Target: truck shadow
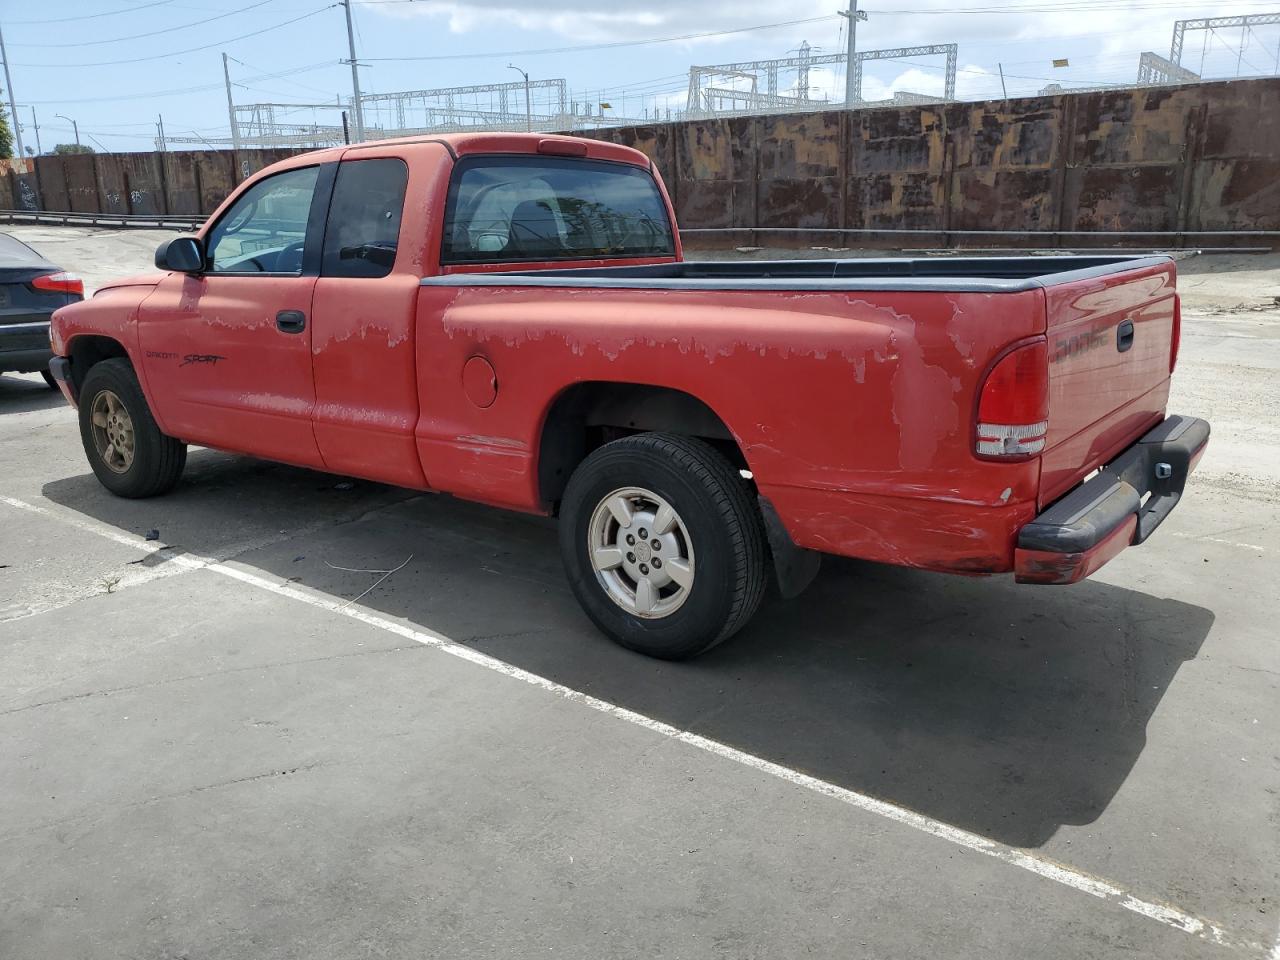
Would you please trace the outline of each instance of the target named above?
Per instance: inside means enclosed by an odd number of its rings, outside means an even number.
[[[1215,619],[1212,611],[1092,580],[1070,588],[1021,587],[1004,578],[969,579],[829,558],[817,582],[797,601],[770,601],[744,632],[692,663],[660,663],[622,650],[598,635],[580,611],[561,575],[554,523],[434,496],[415,496],[387,488],[200,450],[192,453],[187,479],[172,495],[147,502],[112,499],[89,474],[48,483],[43,494],[64,506],[133,533],[156,527],[183,552],[236,558],[270,577],[293,580],[342,599],[353,598],[378,578],[328,567],[391,569],[412,554],[413,561],[360,601],[371,609],[421,625],[573,688],[773,761],[1014,846],[1039,847],[1062,825],[1091,823],[1104,811],[1144,750],[1146,726],[1183,662],[1195,657]]]
[[[20,413],[66,406],[66,402],[60,391],[49,388],[43,380],[36,377],[20,377],[12,375],[0,375],[0,414]]]

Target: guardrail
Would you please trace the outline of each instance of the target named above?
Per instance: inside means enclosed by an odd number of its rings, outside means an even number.
[[[166,215],[136,215],[71,212],[0,210],[0,223],[23,224],[89,225],[94,226],[128,228],[172,228],[192,231],[202,225],[207,218],[202,216]]]
[[[770,227],[745,226],[722,228],[681,228],[681,236],[739,234],[755,235],[760,234],[830,234],[866,237],[881,236],[900,236],[938,237],[946,244],[953,238],[972,237],[1003,238],[1027,237],[1052,239],[1048,247],[1059,247],[1059,238],[1114,239],[1117,243],[1130,238],[1174,238],[1176,246],[1184,246],[1186,239],[1241,237],[1280,238],[1280,231],[1272,230],[1094,231],[1068,230],[980,230],[925,228],[882,228]],[[193,230],[203,225],[207,217],[195,216],[102,214],[74,212],[0,210],[0,223],[83,225],[114,227],[170,228]],[[1272,247],[1236,248],[1236,252],[1268,252]],[[1202,252],[1211,252],[1205,248],[1197,247]]]

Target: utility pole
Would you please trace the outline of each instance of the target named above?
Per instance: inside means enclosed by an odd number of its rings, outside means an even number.
[[[5,49],[2,31],[0,31],[0,57],[4,62],[4,73],[5,85],[8,95],[10,110],[10,115],[13,119],[13,124],[16,149],[16,155],[20,158],[24,158],[24,149],[20,127],[17,116],[17,111],[12,84],[7,53]]]
[[[229,120],[233,151],[240,151],[241,145],[233,102],[231,84],[229,77],[228,55],[223,51],[222,56]]]
[[[55,118],[59,118],[67,120],[72,123],[75,140],[77,147],[81,146],[78,130],[78,123],[73,119],[64,115],[55,114]]]
[[[355,126],[355,135],[357,142],[365,140],[361,94],[360,92],[351,7],[351,0],[341,0],[345,13],[352,77],[354,122]]]
[[[31,107],[32,120],[32,124],[36,140],[36,154],[39,155],[42,153],[42,149],[39,136],[39,127],[34,106]]]
[[[531,107],[529,79],[528,72],[519,67],[509,64],[508,68],[516,71],[523,76],[526,108],[526,132],[532,132]]]
[[[839,11],[839,15],[848,18],[848,33],[846,59],[846,82],[845,103],[846,107],[852,107],[860,98],[860,69],[856,57],[856,35],[857,23],[868,19],[867,11],[858,11],[858,0],[849,0],[849,11]]]
[[[162,115],[158,115],[158,121],[157,126],[159,149],[161,153],[166,152],[166,143]]]

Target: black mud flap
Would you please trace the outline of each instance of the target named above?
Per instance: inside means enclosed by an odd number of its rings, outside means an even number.
[[[784,599],[791,599],[799,595],[813,582],[821,566],[821,553],[799,547],[794,543],[768,497],[759,496],[758,500],[773,560],[773,566],[780,595]]]

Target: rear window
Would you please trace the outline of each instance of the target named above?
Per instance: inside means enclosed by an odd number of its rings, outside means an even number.
[[[486,263],[607,258],[668,256],[675,254],[672,233],[663,199],[649,171],[631,165],[602,161],[502,156],[463,159],[454,170],[446,213],[442,259],[443,263]]]
[[[0,267],[36,267],[53,266],[47,260],[30,247],[8,234],[0,233]]]

